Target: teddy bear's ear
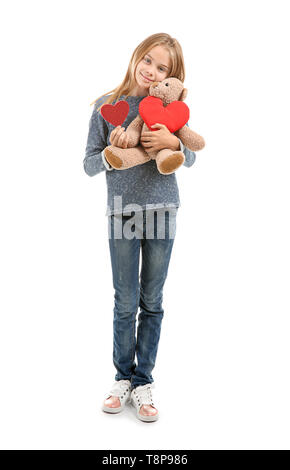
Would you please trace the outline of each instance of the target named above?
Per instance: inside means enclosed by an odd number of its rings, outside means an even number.
[[[184,88],[180,96],[179,101],[184,101],[187,95],[188,91],[186,88]]]

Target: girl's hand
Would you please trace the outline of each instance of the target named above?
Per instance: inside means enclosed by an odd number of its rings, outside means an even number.
[[[124,128],[120,128],[122,127],[119,125],[111,132],[110,137],[110,143],[115,146],[122,148],[127,148],[129,137],[126,133]]]
[[[144,147],[146,151],[158,151],[162,149],[167,148],[174,150],[179,149],[179,139],[175,135],[170,132],[166,126],[162,124],[157,123],[151,126],[152,128],[159,127],[159,130],[153,132],[149,131],[146,131],[141,134],[140,144]]]

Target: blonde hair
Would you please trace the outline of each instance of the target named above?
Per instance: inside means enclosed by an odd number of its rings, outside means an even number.
[[[136,87],[135,73],[136,67],[146,54],[154,47],[160,45],[166,48],[170,54],[171,62],[167,78],[172,77],[177,77],[183,84],[185,77],[185,70],[184,59],[182,49],[179,43],[176,39],[165,33],[156,33],[143,40],[136,48],[133,53],[124,79],[121,84],[114,89],[102,95],[90,104],[91,105],[95,104],[101,97],[109,95],[107,98],[97,110],[99,110],[105,104],[111,104],[114,100],[118,101],[121,95],[129,96],[130,92]]]

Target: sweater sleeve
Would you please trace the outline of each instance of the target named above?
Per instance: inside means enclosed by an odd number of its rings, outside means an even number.
[[[194,151],[191,151],[184,146],[180,139],[179,138],[180,144],[180,150],[184,153],[185,159],[184,163],[182,164],[186,167],[191,167],[195,161],[196,157],[196,155]],[[185,124],[188,126],[188,123]]]
[[[107,146],[108,127],[105,121],[98,110],[96,109],[100,106],[101,102],[99,101],[94,105],[94,109],[89,123],[89,129],[86,148],[85,153],[85,157],[83,161],[84,169],[87,175],[94,176],[99,173],[106,170],[110,171],[114,170],[110,165],[104,158],[103,151]]]

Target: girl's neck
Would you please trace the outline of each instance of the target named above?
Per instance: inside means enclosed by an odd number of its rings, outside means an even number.
[[[134,87],[131,91],[129,96],[139,97],[143,97],[148,96],[148,94],[149,90]]]

